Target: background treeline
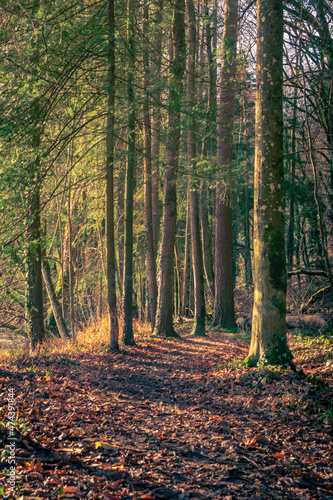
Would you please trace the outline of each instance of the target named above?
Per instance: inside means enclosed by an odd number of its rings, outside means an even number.
[[[204,335],[207,313],[216,324],[234,324],[237,313],[249,313],[252,307],[254,122],[255,112],[256,4],[248,1],[222,3],[212,0],[98,1],[26,0],[0,3],[0,196],[1,216],[0,239],[0,325],[28,331],[35,345],[49,333],[74,336],[78,328],[109,310],[117,338],[117,317],[122,318],[125,343],[134,343],[132,322],[135,317],[152,322],[157,334],[174,335],[172,316],[196,316],[195,333]],[[318,276],[298,274],[290,278],[288,308],[297,311],[320,285],[332,285],[331,261],[333,257],[333,9],[329,0],[287,0],[284,7],[284,195],[285,233],[288,271],[300,269],[318,271]],[[226,35],[229,18],[224,11],[237,13],[237,31]],[[227,113],[225,104],[234,90],[234,102]]]

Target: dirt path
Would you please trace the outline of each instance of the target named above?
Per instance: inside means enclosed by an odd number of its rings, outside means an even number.
[[[4,372],[1,380],[1,398],[5,398],[9,386],[14,387],[19,411],[18,440],[16,444],[16,474],[21,490],[14,498],[151,499],[186,498],[219,499],[298,499],[333,498],[332,449],[332,425],[322,417],[331,403],[332,393],[328,387],[317,385],[290,372],[248,369],[234,363],[228,364],[233,358],[245,358],[248,346],[230,335],[211,333],[207,339],[196,339],[189,337],[173,341],[152,340],[140,341],[139,346],[117,354],[69,354],[57,358],[41,359],[32,367],[21,367],[9,380]],[[6,408],[2,407],[1,421],[6,421]],[[0,482],[6,483],[6,475],[0,472]],[[5,455],[1,465],[7,468]]]

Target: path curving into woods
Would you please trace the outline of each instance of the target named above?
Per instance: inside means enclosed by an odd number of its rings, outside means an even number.
[[[329,419],[322,418],[331,403],[332,393],[330,387],[315,383],[291,371],[247,369],[233,359],[245,359],[249,345],[236,336],[215,329],[205,338],[194,338],[184,332],[181,340],[139,339],[137,346],[118,353],[70,353],[46,358],[41,356],[18,367],[0,378],[3,402],[9,386],[14,387],[21,424],[17,427],[16,472],[21,490],[15,498],[150,499],[219,499],[252,499],[256,498],[285,499],[333,498],[332,449],[332,427]],[[6,420],[6,407],[3,403],[0,420]],[[1,472],[0,483],[6,482],[6,474]],[[4,456],[1,463],[2,472],[6,465]],[[5,435],[2,430],[2,440],[5,448]]]

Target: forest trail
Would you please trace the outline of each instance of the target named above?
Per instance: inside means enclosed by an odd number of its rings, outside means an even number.
[[[33,361],[28,360],[12,373],[0,373],[1,398],[5,400],[9,386],[15,389],[16,404],[19,411],[16,450],[16,475],[20,488],[15,498],[30,499],[128,499],[219,499],[298,499],[333,498],[332,450],[331,387],[320,382],[319,371],[312,381],[288,370],[250,369],[233,360],[245,359],[249,344],[235,334],[213,330],[204,338],[192,338],[184,326],[181,340],[138,338],[138,345],[116,354],[104,352],[40,356]],[[6,456],[2,456],[0,482],[6,485]],[[5,402],[1,409],[0,421],[6,421]]]

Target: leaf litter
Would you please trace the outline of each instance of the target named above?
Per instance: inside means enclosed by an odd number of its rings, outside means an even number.
[[[333,365],[327,362],[327,351],[332,360],[331,343],[324,354],[315,355],[310,344],[305,345],[298,339],[291,339],[299,372],[272,367],[248,368],[240,363],[247,355],[248,345],[240,336],[214,329],[204,338],[193,338],[184,329],[181,340],[165,340],[141,336],[137,341],[138,345],[114,354],[101,349],[97,352],[70,353],[62,356],[38,356],[16,367],[7,367],[0,380],[1,402],[0,421],[7,422],[6,400],[9,386],[14,388],[18,413],[16,420],[16,496],[6,494],[8,450],[7,430],[1,425],[2,453],[0,467],[1,498],[34,499],[219,499],[308,499],[333,499],[333,432],[332,393]]]

